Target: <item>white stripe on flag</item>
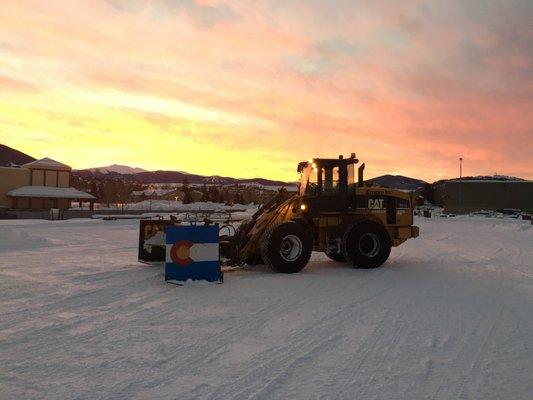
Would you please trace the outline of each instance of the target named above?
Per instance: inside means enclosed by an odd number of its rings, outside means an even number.
[[[217,261],[219,260],[219,243],[194,243],[190,249],[190,257],[194,262]],[[171,258],[170,253],[172,246],[171,244],[166,244],[166,262],[172,263],[173,262]]]

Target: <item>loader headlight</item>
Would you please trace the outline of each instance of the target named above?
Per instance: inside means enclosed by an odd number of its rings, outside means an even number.
[[[300,207],[301,210],[304,211],[307,209],[307,205],[305,204],[301,204]]]

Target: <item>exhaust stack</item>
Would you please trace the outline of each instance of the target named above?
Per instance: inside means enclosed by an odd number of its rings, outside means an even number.
[[[365,167],[365,162],[358,167],[358,187],[363,187],[364,183],[363,184],[364,180],[363,174]]]

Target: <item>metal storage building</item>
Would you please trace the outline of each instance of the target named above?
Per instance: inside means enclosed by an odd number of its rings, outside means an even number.
[[[533,212],[533,181],[513,180],[498,180],[456,180],[437,183],[434,188],[434,196],[436,204],[443,206],[446,212],[459,213],[466,213],[481,210],[496,210],[505,208],[512,209],[519,209],[531,213]]]

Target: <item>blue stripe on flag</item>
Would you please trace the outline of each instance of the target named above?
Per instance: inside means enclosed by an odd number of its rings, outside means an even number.
[[[194,243],[217,243],[219,240],[219,229],[218,225],[213,225],[209,226],[170,226],[166,228],[166,244],[173,244],[181,240],[187,240]]]
[[[208,261],[206,262],[196,262],[184,267],[178,266],[172,263],[166,263],[165,268],[165,280],[187,281],[189,279],[194,280],[219,281],[221,277],[220,265],[218,261]]]

